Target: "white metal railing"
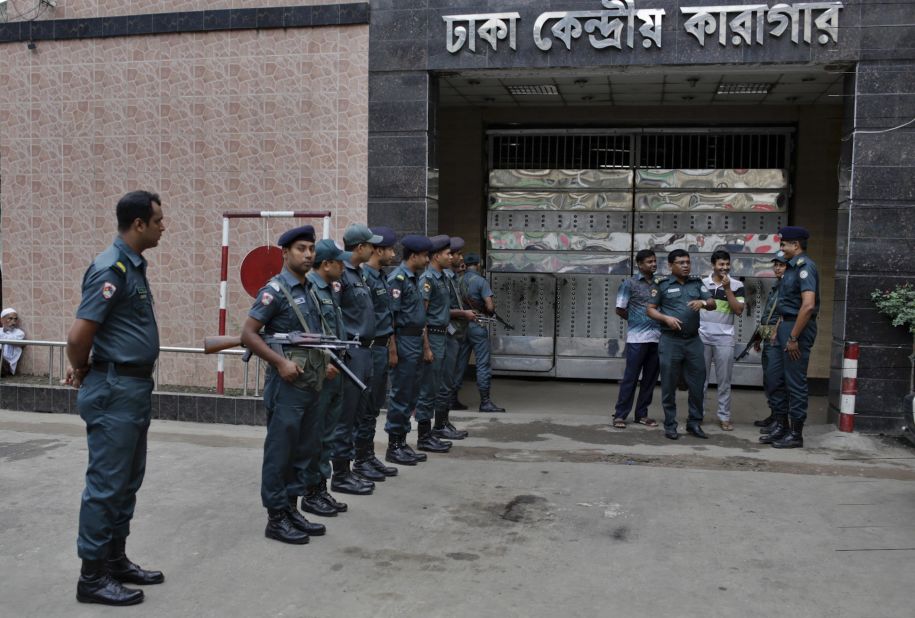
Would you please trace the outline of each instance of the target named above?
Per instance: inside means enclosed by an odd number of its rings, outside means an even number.
[[[48,347],[48,384],[53,386],[55,377],[55,348],[57,359],[57,376],[60,381],[64,380],[66,376],[67,363],[65,355],[66,342],[58,341],[36,340],[25,339],[21,340],[0,340],[0,345],[13,345],[21,347],[27,346]],[[160,346],[159,353],[199,354],[204,355],[204,348]],[[254,381],[254,396],[260,396],[261,359],[254,355],[255,372]],[[244,363],[243,396],[247,396],[249,389],[249,363]],[[220,352],[223,354],[242,357],[246,352],[242,349],[234,348]],[[159,361],[155,366],[155,387],[158,391],[159,379]]]

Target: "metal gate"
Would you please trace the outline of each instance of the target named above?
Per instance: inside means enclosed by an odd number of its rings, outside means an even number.
[[[493,346],[493,368],[498,373],[580,378],[621,378],[626,325],[614,312],[618,285],[635,271],[634,253],[648,247],[658,254],[659,273],[667,274],[666,252],[680,247],[691,252],[694,274],[708,274],[710,253],[721,247],[731,252],[733,275],[745,280],[748,310],[737,322],[737,344],[749,339],[772,281],[771,256],[777,249],[775,231],[787,222],[792,131],[788,128],[710,129],[688,129],[491,131],[488,135],[490,167],[488,190],[487,265],[498,312],[517,327],[513,332],[497,326]],[[759,357],[753,354],[734,367],[734,384],[761,384]]]

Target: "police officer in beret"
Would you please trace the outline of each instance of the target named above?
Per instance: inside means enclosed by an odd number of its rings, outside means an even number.
[[[457,271],[463,266],[463,249],[466,241],[459,237],[450,237],[451,263],[443,272],[448,286],[450,301],[450,319],[440,391],[438,396],[433,433],[438,438],[448,440],[460,440],[467,437],[468,432],[456,428],[450,421],[450,409],[457,409],[457,393],[462,380],[462,374],[458,375],[458,364],[461,346],[466,338],[468,324],[475,319],[474,313],[464,306],[458,287]]]
[[[344,378],[335,370],[333,377],[329,375],[321,392],[318,405],[324,425],[320,457],[311,461],[305,479],[306,495],[302,502],[304,510],[320,516],[332,517],[347,510],[347,505],[336,500],[327,490],[327,479],[331,478],[333,491],[368,496],[374,489],[374,483],[351,474],[349,459],[333,459],[336,430],[342,415]],[[339,303],[341,286],[340,282],[344,269],[344,250],[332,239],[322,239],[316,243],[314,267],[308,274],[309,290],[319,310],[324,335],[345,338],[343,318]]]
[[[703,309],[711,311],[717,307],[713,298],[700,277],[690,275],[691,267],[690,255],[684,250],[676,249],[668,253],[668,262],[671,273],[668,277],[655,277],[655,285],[651,288],[647,312],[649,317],[661,323],[661,336],[658,349],[660,364],[662,403],[665,415],[665,437],[674,440],[678,439],[676,413],[676,397],[677,383],[682,369],[689,390],[687,432],[698,438],[708,438],[701,427],[703,416],[703,392],[706,375],[705,367],[704,346],[698,335],[700,323],[699,311]]]
[[[70,365],[65,382],[78,389],[77,405],[81,417],[86,424],[88,464],[80,511],[77,550],[83,564],[77,587],[77,601],[113,605],[132,605],[144,601],[144,591],[125,587],[124,583],[143,585],[163,583],[163,572],[142,569],[127,558],[125,548],[139,488],[144,478],[150,418],[153,368],[160,350],[153,298],[147,278],[147,263],[141,254],[157,245],[164,230],[161,200],[155,192],[135,191],[122,196],[116,207],[118,235],[113,244],[96,257],[83,276],[81,301],[67,339],[67,354]]]
[[[776,277],[776,282],[767,296],[761,315],[759,329],[760,340],[754,344],[754,349],[761,353],[761,364],[763,372],[763,385],[770,411],[769,416],[765,419],[754,421],[754,425],[760,427],[762,434],[769,434],[777,416],[781,415],[787,418],[787,394],[784,389],[784,383],[781,377],[772,376],[773,366],[772,359],[775,354],[781,354],[781,350],[777,344],[777,327],[781,317],[776,310],[779,293],[779,285],[787,266],[787,259],[782,251],[778,251],[772,259],[773,271]]]
[[[788,418],[780,413],[765,441],[777,448],[803,448],[803,429],[807,414],[808,398],[807,372],[810,353],[817,334],[816,319],[820,303],[817,266],[806,254],[809,233],[804,227],[786,226],[779,230],[781,249],[788,260],[785,272],[779,285],[779,295],[776,309],[782,319],[777,329],[777,344],[782,354],[774,354],[772,370],[776,377],[782,376],[777,386],[784,386],[788,396]]]
[[[373,250],[367,261],[361,264],[361,270],[373,302],[375,328],[369,348],[372,355],[372,371],[369,384],[368,403],[363,409],[363,413],[357,420],[355,432],[355,455],[353,470],[365,478],[373,479],[369,471],[373,470],[385,477],[396,476],[398,472],[397,468],[386,465],[376,457],[374,450],[374,439],[378,415],[386,400],[389,370],[389,366],[396,363],[396,352],[393,346],[393,317],[390,304],[390,296],[384,276],[384,268],[391,264],[395,256],[396,235],[392,229],[385,227],[372,227],[372,234],[381,240],[371,243]]]
[[[374,244],[383,240],[363,224],[352,224],[344,232],[343,274],[339,281],[340,293],[340,303],[346,339],[359,341],[360,347],[349,350],[347,356],[348,366],[365,385],[370,385],[373,367],[371,347],[373,343],[375,328],[375,310],[372,296],[361,267],[374,253]],[[338,422],[332,430],[331,456],[335,472],[330,488],[345,493],[364,493],[364,487],[355,485],[359,477],[374,482],[385,481],[385,474],[368,466],[361,466],[355,472],[349,468],[356,456],[354,438],[357,419],[362,417],[369,402],[368,393],[361,391],[352,380],[346,379],[343,383],[342,413]]]
[[[432,244],[428,237],[417,235],[407,235],[402,238],[402,261],[390,274],[387,281],[391,296],[391,307],[394,325],[394,352],[392,356],[392,373],[388,415],[385,429],[390,438],[385,458],[388,462],[411,466],[427,460],[427,455],[413,450],[406,442],[406,436],[410,429],[410,416],[417,399],[423,359],[432,356],[425,338],[426,311],[418,283],[419,274],[423,272],[429,262]]]
[[[324,525],[308,522],[298,511],[298,498],[305,494],[304,476],[309,462],[319,455],[322,425],[318,408],[319,393],[326,377],[337,371],[328,366],[322,351],[285,346],[275,349],[267,344],[260,335],[262,328],[266,335],[299,331],[321,333],[321,323],[318,308],[309,294],[306,278],[314,260],[315,234],[313,226],[306,225],[286,231],[277,241],[283,252],[283,269],[259,291],[242,328],[241,340],[244,345],[268,364],[265,379],[264,402],[267,413],[267,431],[264,444],[261,485],[261,500],[269,515],[264,536],[289,544],[306,544],[311,536],[319,536],[325,533]]]
[[[458,371],[463,375],[469,362],[470,350],[475,354],[476,378],[480,399],[479,411],[489,413],[504,413],[505,409],[495,404],[491,398],[491,347],[488,329],[477,322],[471,322],[468,327],[467,340],[462,348]],[[467,269],[460,283],[460,291],[465,303],[471,310],[490,315],[495,314],[494,294],[487,280],[481,273],[481,257],[475,253],[468,253],[465,259]]]

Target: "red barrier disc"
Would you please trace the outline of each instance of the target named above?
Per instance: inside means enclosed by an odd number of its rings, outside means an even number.
[[[269,279],[281,271],[283,263],[282,249],[274,246],[264,246],[256,248],[247,254],[242,262],[240,269],[241,282],[247,293],[253,298]]]

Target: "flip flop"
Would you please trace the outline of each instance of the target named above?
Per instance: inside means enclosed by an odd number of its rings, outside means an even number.
[[[615,418],[614,419],[612,425],[615,428],[621,429],[625,429],[627,425],[625,421],[623,419]]]
[[[636,423],[649,427],[657,427],[659,423],[653,419],[645,417],[647,418],[643,418],[637,419]]]

